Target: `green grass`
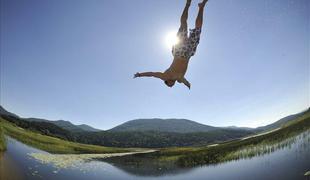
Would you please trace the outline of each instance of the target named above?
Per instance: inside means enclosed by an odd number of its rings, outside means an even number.
[[[7,150],[6,149],[6,142],[4,136],[3,130],[2,123],[0,123],[0,152],[3,151]]]
[[[51,153],[66,154],[71,154],[104,153],[113,153],[130,152],[136,149],[124,148],[106,147],[93,145],[89,145],[71,142],[48,136],[39,134],[28,130],[23,129],[12,124],[8,122],[1,118],[0,119],[0,125],[2,128],[0,135],[0,150],[5,147],[5,142],[3,137],[3,133],[24,143],[30,145],[34,147]]]

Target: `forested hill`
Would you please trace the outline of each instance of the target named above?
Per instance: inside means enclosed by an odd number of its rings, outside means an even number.
[[[183,133],[204,132],[206,132],[219,129],[219,128],[202,124],[190,120],[182,119],[160,119],[157,118],[153,119],[140,119],[132,120],[120,125],[113,128],[108,131],[115,132],[119,132],[146,131],[166,132]]]
[[[97,132],[101,130],[97,129],[96,129],[90,126],[83,124],[79,125],[75,125],[70,122],[71,121],[59,120],[55,120],[55,121],[43,119],[35,118],[22,118],[23,120],[33,122],[48,122],[56,125],[64,129],[74,132],[84,132],[82,131]]]
[[[5,109],[0,105],[0,115],[12,116],[13,117],[19,117],[15,114],[10,112]]]
[[[59,127],[69,131],[78,132],[88,131],[91,132],[97,132],[101,130],[92,127],[88,125],[83,124],[79,125],[75,125],[70,122],[71,121],[59,120],[48,120],[40,118],[22,118],[15,114],[10,112],[5,109],[0,105],[0,115],[5,116],[15,117],[16,118],[31,122],[40,122],[51,123]]]

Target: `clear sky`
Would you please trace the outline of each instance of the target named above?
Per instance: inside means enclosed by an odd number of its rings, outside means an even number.
[[[309,107],[309,82],[310,0],[210,0],[205,9],[204,24],[200,43],[195,56],[191,60],[186,76],[193,86],[191,90],[180,84],[168,89],[159,79],[133,79],[133,73],[140,71],[164,71],[172,61],[171,49],[167,47],[164,40],[167,33],[178,30],[180,16],[184,6],[185,0],[68,0],[1,0],[1,103],[6,109],[24,117],[37,117],[55,120],[60,119],[68,120],[76,124],[85,123],[97,128],[107,129],[126,121],[138,118],[185,118],[213,126],[228,126],[233,125],[254,127],[270,123],[284,116],[301,111]],[[189,17],[189,27],[193,27],[198,8],[197,7],[198,0],[193,0]]]

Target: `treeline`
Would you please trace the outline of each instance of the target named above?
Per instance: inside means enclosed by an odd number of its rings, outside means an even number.
[[[78,138],[81,143],[87,143],[106,146],[127,147],[142,147],[155,148],[162,147],[185,146],[197,146],[204,145],[212,143],[224,141],[233,139],[243,137],[252,133],[248,131],[232,130],[214,130],[216,131],[197,133],[183,133],[161,132],[154,131],[134,132],[113,132],[105,131],[93,133],[82,133],[78,135]]]
[[[74,132],[66,130],[51,123],[47,122],[32,122],[23,120],[15,117],[2,115],[2,119],[3,118],[12,123],[22,128],[38,132],[38,133],[55,137],[70,141],[88,144],[116,147],[139,147],[158,148],[162,147],[185,146],[198,146],[213,143],[225,141],[238,138],[243,137],[247,135],[252,134],[252,132],[245,130],[224,129],[211,131],[210,132],[186,133],[160,132],[155,131],[135,132],[137,131],[129,132],[113,132],[109,131],[91,132]]]

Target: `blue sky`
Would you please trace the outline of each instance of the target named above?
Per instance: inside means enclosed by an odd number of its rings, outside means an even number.
[[[180,17],[185,1],[177,0],[135,0],[129,1],[91,0],[1,0],[1,105],[23,117],[40,117],[54,120],[65,119],[77,124],[84,123],[97,128],[107,129],[129,120],[139,118],[185,118],[213,126],[228,126],[233,125],[254,127],[270,123],[284,116],[309,108],[309,82],[310,0],[210,0],[205,9],[204,24],[200,43],[195,56],[191,60],[186,76],[192,85],[191,91],[179,84],[172,88],[168,88],[158,79],[132,79],[133,73],[140,71],[164,71],[172,61],[171,50],[166,47],[164,40],[167,33],[178,30]],[[193,0],[188,21],[189,27],[193,27],[197,11],[198,0]]]

